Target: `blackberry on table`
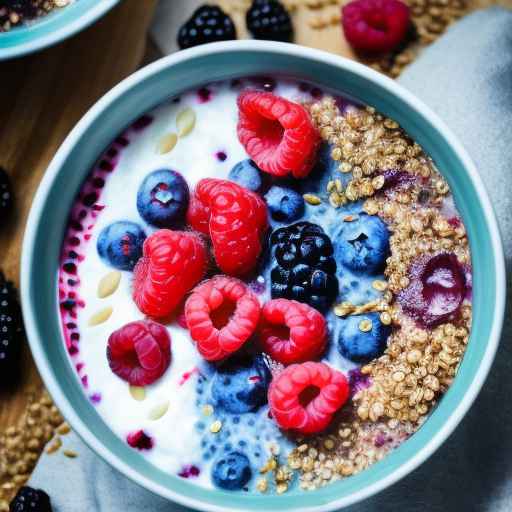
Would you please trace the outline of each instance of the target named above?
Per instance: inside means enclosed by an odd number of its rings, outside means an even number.
[[[333,256],[333,246],[330,239],[319,225],[308,222],[299,222],[290,226],[277,229],[272,233],[270,241],[275,263],[271,271],[271,290],[272,298],[287,298],[306,303],[323,312],[327,310],[338,294],[339,286],[336,274],[336,262]]]
[[[4,220],[8,218],[12,211],[13,207],[13,199],[12,188],[9,176],[5,170],[0,167],[0,226],[3,224]]]
[[[12,512],[52,512],[52,508],[48,494],[41,490],[32,488],[28,486],[22,486],[12,501],[11,500],[9,511]]]
[[[17,292],[12,283],[6,280],[2,272],[0,272],[0,382],[4,384],[10,383],[17,378],[18,359],[20,355],[23,329],[22,322],[21,308],[18,301]]]
[[[287,42],[291,42],[293,35],[293,28],[291,18],[284,6],[278,0],[253,0],[252,4],[246,15],[246,21],[247,27],[255,39],[260,39]]]
[[[195,10],[189,19],[181,27],[178,33],[177,41],[180,49],[184,49],[211,42],[232,40],[236,39],[236,28],[231,18],[218,6],[204,5]]]

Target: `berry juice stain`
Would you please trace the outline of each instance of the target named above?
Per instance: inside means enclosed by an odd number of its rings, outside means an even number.
[[[197,92],[198,102],[202,104],[203,103],[205,103],[209,102],[212,98],[212,94],[211,90],[206,87],[201,87]]]
[[[179,477],[184,478],[194,478],[200,475],[200,470],[197,466],[193,465],[185,465],[183,467],[178,474]]]
[[[149,126],[153,121],[154,120],[152,116],[148,115],[143,115],[132,124],[131,128],[137,132],[139,132],[143,130]]]
[[[218,161],[223,162],[227,159],[227,156],[226,152],[222,151],[217,151],[215,155]]]

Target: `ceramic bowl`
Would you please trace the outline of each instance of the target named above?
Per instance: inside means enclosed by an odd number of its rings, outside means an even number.
[[[17,27],[8,32],[0,33],[0,61],[28,54],[56,44],[82,30],[97,20],[117,4],[120,0],[78,0],[61,10],[56,10],[43,17],[39,18],[28,24]]]
[[[196,509],[211,511],[263,511],[316,512],[336,510],[359,501],[391,485],[425,461],[453,431],[475,399],[488,373],[498,344],[503,318],[505,298],[505,280],[503,252],[495,216],[481,180],[473,163],[456,138],[437,116],[415,97],[392,80],[364,66],[331,54],[290,44],[248,41],[220,43],[190,49],[159,60],[127,78],[97,102],[75,127],[61,146],[50,165],[36,195],[27,225],[22,256],[22,296],[27,333],[36,363],[45,382],[57,405],[74,429],[95,452],[128,477],[159,495]],[[157,469],[110,431],[87,399],[68,359],[61,333],[56,283],[60,247],[68,213],[74,198],[95,160],[115,136],[138,117],[172,95],[207,82],[249,75],[283,75],[312,80],[326,87],[336,89],[372,106],[397,121],[430,154],[450,185],[469,235],[473,266],[473,326],[468,348],[453,384],[420,430],[384,459],[359,474],[312,492],[294,490],[279,496],[227,492],[205,489]]]

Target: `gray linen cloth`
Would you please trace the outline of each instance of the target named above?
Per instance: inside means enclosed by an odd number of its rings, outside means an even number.
[[[470,152],[487,186],[498,215],[504,237],[508,268],[512,253],[512,128],[512,13],[497,7],[472,14],[451,28],[446,35],[428,49],[400,78],[400,82],[429,104],[453,129]],[[428,461],[396,485],[363,503],[349,508],[349,512],[449,512],[460,510],[467,512],[508,512],[512,510],[512,350],[510,343],[510,309],[504,336],[491,374],[474,406],[456,431]],[[29,483],[48,491],[57,512],[96,512],[185,511],[182,507],[163,500],[129,481],[94,455],[75,435],[64,437],[64,446],[79,452],[79,458],[71,460],[61,454],[43,455]]]

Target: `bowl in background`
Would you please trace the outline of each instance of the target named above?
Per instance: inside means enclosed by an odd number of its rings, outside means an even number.
[[[122,473],[155,493],[196,509],[211,511],[262,511],[319,512],[336,510],[359,501],[391,485],[427,459],[453,431],[475,399],[489,371],[498,343],[503,319],[505,299],[505,277],[503,251],[496,221],[490,202],[474,165],[461,145],[443,122],[415,97],[393,81],[367,67],[328,53],[284,43],[246,41],[217,43],[186,50],[160,60],[140,70],[119,84],[95,104],[70,133],[53,159],[37,192],[27,224],[22,257],[22,298],[26,328],[33,354],[46,385],[56,404],[75,430],[94,451]],[[281,496],[236,493],[205,489],[158,469],[129,447],[107,427],[85,395],[69,361],[61,333],[57,288],[57,273],[61,243],[69,211],[75,196],[98,156],[119,133],[141,115],[166,99],[185,90],[213,81],[258,74],[285,75],[314,82],[339,91],[370,105],[398,122],[431,156],[449,183],[468,232],[473,264],[473,327],[467,350],[453,384],[419,431],[385,458],[359,474],[311,492],[292,490]]]

